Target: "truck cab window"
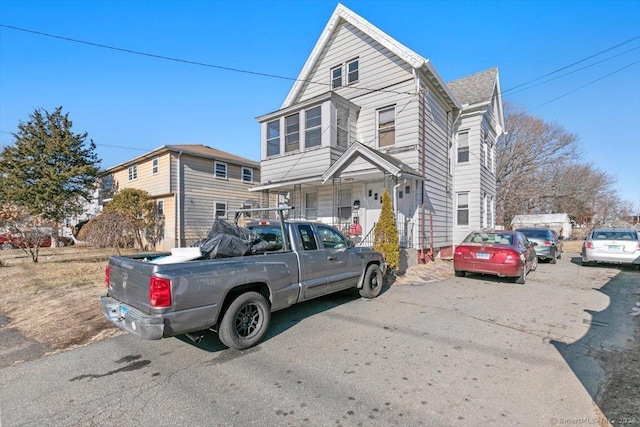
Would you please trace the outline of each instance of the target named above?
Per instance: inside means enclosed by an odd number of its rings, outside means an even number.
[[[304,251],[311,250],[316,250],[318,249],[315,237],[314,236],[313,231],[311,226],[306,224],[299,224],[298,227],[302,241]]]

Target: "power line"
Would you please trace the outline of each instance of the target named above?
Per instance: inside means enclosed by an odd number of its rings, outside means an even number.
[[[529,81],[505,90],[501,92],[504,94],[515,89],[544,78],[564,70],[593,58],[597,56],[612,50],[616,48],[629,43],[640,38],[640,36],[636,36],[632,38],[623,42],[587,57],[568,65],[541,76]]]
[[[211,64],[195,61],[144,52],[97,43],[52,34],[4,24],[0,24],[0,27],[42,36],[96,47],[106,49],[164,60],[205,67],[234,72],[297,82],[328,86],[332,86],[332,83],[321,82],[317,82],[309,80],[303,80],[295,78],[273,74],[242,69]],[[399,94],[414,95],[412,92],[404,92],[382,89],[377,89],[354,86],[350,86],[350,88],[366,91],[375,92],[382,92]]]

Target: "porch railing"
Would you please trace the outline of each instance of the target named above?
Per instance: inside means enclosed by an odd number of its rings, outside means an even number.
[[[411,223],[399,222],[395,225],[397,226],[399,241],[399,246],[402,248],[413,248],[413,224]],[[363,238],[356,242],[358,246],[367,246],[372,247],[374,243],[374,240],[375,222],[373,226]]]

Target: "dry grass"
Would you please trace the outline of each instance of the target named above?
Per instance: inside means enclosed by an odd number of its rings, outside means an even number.
[[[570,240],[568,241],[564,241],[563,244],[563,251],[566,252],[577,253],[581,253],[582,249],[582,246],[584,242],[583,240]]]
[[[99,295],[105,292],[104,272],[109,256],[113,254],[113,250],[73,247],[41,249],[39,262],[35,263],[21,250],[0,251],[0,298],[1,314],[8,317],[10,321],[9,326],[17,328],[22,334],[49,346],[53,350],[67,348],[88,343],[119,333],[102,315],[98,300]]]

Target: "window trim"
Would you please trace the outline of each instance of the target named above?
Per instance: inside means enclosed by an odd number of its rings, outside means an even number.
[[[281,143],[281,127],[280,118],[276,119],[266,123],[266,156],[269,157],[276,156],[280,155],[282,150]],[[269,125],[273,124],[277,124],[277,136],[269,139],[269,132],[270,128]],[[270,154],[270,143],[275,142],[277,141],[277,152]],[[276,146],[275,144],[272,146]]]
[[[304,112],[304,149],[318,147],[322,146],[322,103],[313,107],[305,109]],[[318,109],[320,113],[318,117],[320,119],[320,123],[316,126],[311,127],[307,127],[308,122],[308,118],[307,116],[309,111],[316,110],[314,109]],[[307,136],[310,131],[314,131],[319,129],[320,135],[319,143],[315,145],[309,146],[307,144],[308,139]]]
[[[392,147],[396,145],[397,141],[396,140],[397,120],[396,111],[396,105],[394,104],[380,108],[376,110],[376,136],[377,144],[378,148],[388,147]],[[380,123],[380,113],[393,109],[393,126],[388,126],[381,130]],[[380,145],[380,131],[385,130],[390,131],[392,127],[394,135],[392,144],[384,145]]]
[[[356,83],[359,82],[359,58],[355,58],[351,60],[350,60],[345,63],[345,68],[346,86],[348,86]],[[357,78],[356,79],[352,81],[350,75],[354,73],[349,71],[349,66],[354,63],[358,64],[357,65],[355,72],[357,74]]]
[[[338,66],[332,67],[330,70],[330,77],[331,89],[333,90],[344,86],[343,65],[345,64],[341,64]],[[340,72],[339,77],[334,77],[334,71],[338,71]],[[336,82],[339,78],[339,85],[336,85]]]
[[[218,201],[214,201],[214,207],[213,205],[214,211],[214,218],[222,218],[226,219],[228,215],[228,203],[226,202]],[[218,206],[216,205],[224,205],[224,215],[222,216],[218,216],[217,214],[218,210]]]
[[[217,179],[228,180],[228,165],[226,162],[214,161],[214,177]],[[224,166],[224,176],[219,176],[218,173],[218,166]]]
[[[299,152],[301,143],[300,126],[300,117],[301,115],[299,110],[298,112],[294,113],[284,116],[285,132],[285,145],[284,152],[286,153]],[[294,131],[289,133],[288,128],[287,119],[294,117],[296,115],[298,120],[297,125],[297,130]],[[297,138],[293,144],[287,140],[289,136],[293,136],[293,135],[297,134]],[[291,146],[297,144],[297,148],[288,148]]]
[[[247,183],[252,184],[254,181],[254,172],[253,168],[242,166],[241,169],[241,179],[243,183]],[[245,177],[245,172],[248,171],[250,172],[250,180],[246,180]]]
[[[470,192],[466,191],[467,192],[460,192],[456,193],[456,226],[469,226],[470,220],[469,216],[470,212],[470,208],[469,204],[470,200]],[[460,203],[460,196],[465,195],[467,196],[466,207],[462,210],[466,210],[467,214],[467,219],[466,223],[459,223],[460,217],[460,210],[461,212]]]
[[[159,157],[157,156],[153,158],[152,159],[152,175],[157,175],[159,172]]]
[[[460,131],[457,133],[456,142],[457,142],[456,147],[457,148],[456,153],[456,164],[464,163],[468,163],[470,160],[470,133],[468,129],[466,130]],[[460,146],[460,135],[466,134],[467,136],[466,146]],[[460,154],[466,152],[466,160],[460,160]],[[461,152],[461,148],[465,148],[467,149]]]
[[[157,214],[159,217],[163,217],[165,216],[164,205],[164,200],[157,200],[156,205],[156,210]]]
[[[138,179],[138,163],[131,165],[128,168],[128,181],[134,181]]]

